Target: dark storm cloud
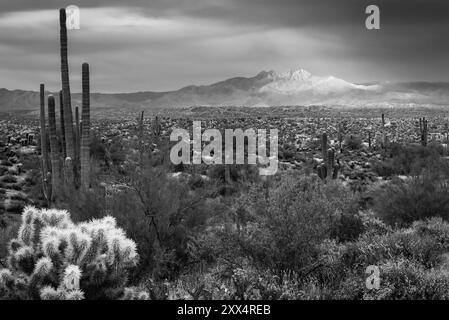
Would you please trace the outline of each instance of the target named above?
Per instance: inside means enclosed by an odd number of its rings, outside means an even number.
[[[73,4],[83,8],[121,7],[134,9],[152,16],[189,16],[202,18],[206,17],[210,18],[230,20],[241,23],[252,23],[264,25],[278,25],[299,26],[320,24],[353,24],[364,18],[360,14],[361,10],[371,4],[377,5],[382,9],[383,19],[386,24],[448,24],[449,0],[350,0],[244,0],[153,0],[149,1],[141,0],[63,0],[16,0],[0,3],[0,13],[16,11],[49,10]]]
[[[190,84],[207,83],[237,75],[251,76],[263,69],[285,69],[302,67],[318,74],[332,74],[350,81],[359,82],[378,80],[432,80],[449,81],[449,64],[446,59],[449,54],[449,1],[445,0],[248,0],[127,0],[73,0],[69,1],[41,0],[17,0],[0,3],[0,86],[29,88],[47,76],[50,83],[58,84],[58,33],[57,8],[75,4],[82,9],[81,30],[70,33],[70,61],[74,69],[85,60],[93,64],[99,91],[167,90]],[[379,5],[381,13],[381,30],[369,31],[364,27],[366,17],[365,8],[371,4]],[[34,71],[27,76],[27,70]]]

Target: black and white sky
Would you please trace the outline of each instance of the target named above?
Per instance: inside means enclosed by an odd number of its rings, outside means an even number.
[[[91,67],[92,92],[167,91],[193,84],[207,84],[237,76],[252,76],[263,70],[283,71],[302,68],[318,75],[332,75],[356,83],[376,81],[449,81],[449,0],[197,0],[0,0],[0,88],[38,90],[39,84],[44,82],[49,90],[58,90],[60,85],[58,8],[76,4],[81,9],[81,29],[69,31],[69,55],[72,91],[80,91],[81,62],[89,62]],[[365,8],[371,4],[379,5],[381,13],[381,30],[367,30],[365,26]]]

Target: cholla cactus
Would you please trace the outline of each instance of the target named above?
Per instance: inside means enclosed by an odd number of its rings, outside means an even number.
[[[138,258],[135,242],[127,238],[124,231],[117,227],[115,219],[111,217],[107,217],[77,224],[73,223],[67,211],[54,209],[45,209],[39,210],[33,207],[26,207],[22,215],[22,222],[17,238],[12,240],[9,244],[8,269],[0,270],[0,298],[26,299],[65,300],[96,299],[147,299],[148,295],[135,289],[126,290],[127,276],[127,270],[137,264]]]

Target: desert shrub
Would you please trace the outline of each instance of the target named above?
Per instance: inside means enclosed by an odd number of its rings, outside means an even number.
[[[344,142],[345,146],[348,148],[353,150],[360,149],[362,144],[362,140],[359,136],[353,135],[349,135],[345,137]]]
[[[296,147],[295,145],[291,145],[287,144],[283,146],[282,147],[279,151],[279,158],[287,161],[292,160],[294,160],[297,153]]]
[[[382,161],[378,160],[373,160],[373,168],[376,173],[381,176],[404,175],[410,175],[408,174],[416,175],[421,173],[423,169],[434,167],[441,169],[446,167],[445,171],[449,173],[446,162],[441,161],[440,156],[444,154],[444,151],[441,145],[433,143],[428,145],[427,147],[415,144],[406,144],[390,143],[388,147],[388,158]]]
[[[281,281],[278,276],[266,270],[262,271],[248,265],[228,270],[222,264],[203,273],[197,273],[186,275],[181,277],[175,282],[169,285],[167,289],[167,299],[203,299],[226,300],[289,300],[302,298],[303,294],[299,289],[298,282],[291,276],[285,275]]]
[[[448,214],[449,210],[449,199],[447,195],[449,191],[449,186],[445,177],[433,173],[427,172],[422,176],[414,177],[405,181],[401,180],[397,180],[392,182],[375,192],[374,199],[374,208],[378,215],[385,221],[390,224],[407,225],[417,220],[421,220],[435,216],[439,216],[445,219],[449,218]]]
[[[108,148],[107,146],[107,151],[106,156],[109,156],[109,160],[115,165],[119,165],[123,163],[125,161],[126,157],[126,150],[123,144],[122,143],[121,139],[117,138],[116,138],[112,140],[112,142]]]
[[[410,228],[393,230],[371,216],[364,218],[364,223],[367,230],[357,241],[344,243],[326,242],[322,243],[320,255],[322,263],[312,274],[318,281],[319,286],[326,288],[331,292],[330,297],[345,299],[446,299],[449,280],[449,275],[446,271],[449,234],[449,225],[440,218],[434,218],[426,222],[420,221],[415,223]],[[379,290],[370,290],[366,288],[365,282],[366,278],[365,270],[368,265],[378,266],[380,270],[381,286]]]
[[[0,218],[0,265],[5,265],[8,251],[8,245],[9,241],[15,237],[18,229],[20,225],[19,221],[15,219],[5,215],[1,215]]]
[[[96,160],[105,160],[106,150],[104,143],[103,144],[99,135],[95,133],[93,133],[91,137],[90,146],[89,145],[90,151],[90,156]]]
[[[78,222],[86,221],[93,218],[97,219],[108,215],[106,199],[105,189],[99,186],[94,186],[94,188],[88,191],[82,191],[73,193],[69,196],[65,197],[64,202],[61,206],[67,209],[71,214],[73,221]]]
[[[15,176],[7,174],[7,175],[2,176],[0,180],[4,183],[15,183],[17,182],[17,178]]]
[[[258,186],[254,187],[243,201],[246,205],[241,212],[245,212],[244,219],[238,218],[236,227],[231,227],[219,232],[222,242],[227,244],[218,250],[220,256],[236,262],[236,255],[250,260],[256,265],[279,273],[288,272],[296,272],[300,274],[304,272],[316,262],[319,244],[325,239],[331,236],[344,240],[356,237],[359,231],[353,232],[352,228],[345,229],[347,223],[341,217],[356,214],[358,205],[354,194],[342,187],[335,184],[323,185],[317,178],[286,175],[267,193]],[[235,210],[233,214],[239,216],[239,211]],[[236,224],[235,218],[231,223]]]
[[[110,217],[78,224],[73,223],[68,212],[54,209],[46,210],[39,210],[33,207],[26,207],[22,215],[22,223],[18,231],[17,237],[9,242],[8,255],[8,268],[0,270],[0,297],[10,299],[78,300],[83,299],[116,299],[121,297],[130,298],[137,296],[131,289],[125,291],[125,286],[127,282],[127,270],[138,262],[138,256],[135,243],[127,238],[122,229],[118,228],[114,218]],[[146,298],[145,293],[139,297]]]
[[[409,260],[399,259],[394,261],[389,261],[380,266],[380,272],[382,276],[382,286],[380,290],[376,291],[371,291],[365,294],[365,299],[392,300],[443,299],[449,299],[448,291],[449,287],[449,273],[439,270],[433,270],[431,271],[423,269],[420,265]]]
[[[136,242],[141,254],[141,262],[131,275],[133,282],[147,276],[152,276],[155,280],[163,278],[173,279],[188,263],[190,258],[189,249],[196,235],[204,229],[211,209],[205,202],[203,191],[193,192],[187,184],[183,184],[175,179],[168,177],[168,173],[162,168],[150,168],[140,169],[128,178],[123,189],[115,193],[109,200],[108,209],[111,215],[117,218],[118,222]]]

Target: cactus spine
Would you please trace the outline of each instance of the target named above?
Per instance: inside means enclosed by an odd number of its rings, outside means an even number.
[[[55,105],[55,99],[51,94],[48,98],[48,114],[49,120],[50,142],[50,153],[52,172],[51,178],[52,182],[52,202],[59,196],[59,192],[61,189],[61,175],[60,156],[57,135],[56,128]]]
[[[85,189],[89,188],[90,166],[90,151],[89,147],[90,143],[90,87],[89,70],[89,66],[86,62],[82,66],[82,110],[81,143],[80,157],[81,167],[81,187]]]

